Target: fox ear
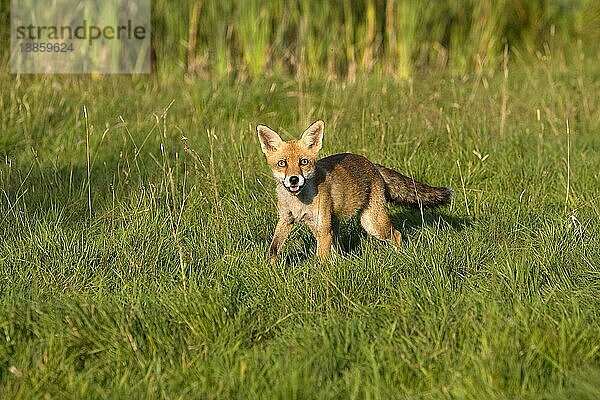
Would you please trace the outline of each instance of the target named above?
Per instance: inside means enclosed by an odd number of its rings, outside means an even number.
[[[324,132],[324,122],[320,120],[315,122],[306,129],[302,135],[300,140],[310,149],[314,149],[318,151],[322,148],[322,144]]]
[[[283,142],[279,135],[274,131],[268,127],[264,125],[258,125],[256,129],[258,134],[261,145],[262,151],[266,154],[269,152],[277,151],[281,146]]]

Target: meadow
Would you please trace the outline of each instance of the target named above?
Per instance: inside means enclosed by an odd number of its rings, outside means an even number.
[[[345,49],[331,61],[308,43],[299,47],[314,52],[317,61],[250,71],[243,50],[224,49],[234,60],[220,67],[201,57],[203,45],[219,51],[218,43],[207,45],[199,31],[199,67],[180,56],[159,57],[158,73],[148,76],[64,76],[0,75],[0,382],[0,399],[164,398],[169,399],[306,398],[375,399],[600,399],[600,53],[577,40],[566,53],[549,45],[536,48],[495,46],[486,63],[476,62],[481,46],[438,69],[416,52],[403,69],[386,70],[400,52],[373,54],[374,68],[370,70],[358,46],[354,57]],[[325,121],[324,155],[353,151],[429,184],[453,187],[456,196],[448,207],[423,211],[390,205],[390,213],[406,244],[398,250],[365,234],[355,218],[341,226],[341,247],[329,262],[321,265],[315,258],[316,242],[306,227],[296,227],[277,265],[268,265],[266,253],[276,221],[274,181],[261,153],[254,126],[265,123],[288,139],[295,138],[317,118]],[[369,1],[359,14],[368,28],[370,5],[380,3]],[[376,32],[391,32],[377,22]],[[260,39],[245,45],[261,46]]]
[[[0,398],[45,398],[596,398],[600,393],[599,170],[600,122],[598,60],[580,57],[568,69],[563,61],[541,60],[532,67],[515,60],[509,73],[490,76],[441,74],[406,81],[372,78],[353,84],[337,81],[259,79],[245,82],[116,77],[18,77],[16,81],[2,78],[2,128],[0,280]],[[253,127],[264,122],[292,139],[317,117],[326,121],[324,155],[350,150],[432,184],[453,186],[456,194],[451,205],[433,212],[391,207],[394,222],[407,240],[400,252],[364,234],[356,219],[342,225],[342,248],[331,262],[322,266],[314,258],[316,243],[306,228],[296,228],[279,264],[268,266],[265,255],[276,218],[272,176],[263,159]]]

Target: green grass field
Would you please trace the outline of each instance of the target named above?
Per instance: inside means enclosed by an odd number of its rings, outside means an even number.
[[[424,75],[402,83],[382,78],[360,79],[355,83],[263,78],[243,81],[164,78],[19,76],[1,76],[0,155],[0,399],[157,398],[182,399],[275,398],[466,399],[595,399],[600,397],[600,97],[599,58],[540,59],[532,65],[515,60],[506,74]],[[292,139],[316,118],[326,121],[324,153],[356,152],[433,185],[451,186],[457,192],[451,206],[421,214],[418,210],[390,207],[394,223],[407,242],[399,252],[365,234],[354,218],[341,226],[343,247],[331,262],[321,266],[315,259],[316,242],[306,227],[297,227],[277,266],[267,265],[265,255],[276,220],[274,184],[255,134],[256,123],[267,124]]]

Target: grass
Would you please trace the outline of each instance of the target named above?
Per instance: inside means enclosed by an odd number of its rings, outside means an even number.
[[[287,73],[302,77],[354,80],[373,73],[403,79],[414,76],[423,69],[436,70],[448,69],[457,73],[472,73],[482,69],[488,72],[495,72],[501,65],[504,45],[530,53],[543,52],[549,47],[553,52],[572,50],[573,43],[580,41],[593,49],[600,36],[600,6],[596,0],[546,1],[531,1],[525,0],[495,1],[449,0],[430,2],[411,0],[347,0],[335,2],[317,2],[305,0],[237,1],[226,0],[218,2],[188,0],[180,2],[178,7],[165,0],[155,0],[153,4],[153,30],[160,39],[156,44],[159,69],[220,78],[227,76],[243,79]],[[188,29],[190,24],[198,29]]]
[[[535,66],[524,65],[511,53],[509,73],[425,76],[404,83],[376,78],[349,84],[305,79],[300,90],[296,81],[263,78],[234,83],[224,80],[183,82],[169,77],[154,78],[18,77],[1,77],[0,196],[0,397],[18,399],[43,398],[458,398],[591,399],[600,396],[600,250],[598,173],[600,116],[598,59],[580,58],[568,63],[542,57]],[[269,267],[265,255],[276,219],[273,183],[253,130],[256,123],[266,123],[292,139],[317,117],[326,120],[324,155],[347,151],[359,153],[432,184],[453,186],[457,196],[448,208],[423,213],[393,206],[394,224],[402,231],[407,243],[397,254],[391,247],[364,235],[356,219],[342,226],[343,251],[328,265],[319,265],[314,256],[316,244],[306,228],[296,229],[279,264]]]

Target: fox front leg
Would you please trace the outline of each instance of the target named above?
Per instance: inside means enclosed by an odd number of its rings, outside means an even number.
[[[326,262],[331,252],[332,246],[332,242],[333,236],[331,230],[329,230],[320,233],[317,237],[317,255],[320,262]]]
[[[269,261],[272,265],[276,260],[276,258],[288,237],[292,229],[293,221],[288,218],[280,217],[275,229],[274,235],[269,249]]]
[[[332,219],[330,212],[323,212],[317,222],[313,229],[313,232],[317,240],[317,255],[320,262],[326,262],[331,252],[334,238],[335,223]]]

